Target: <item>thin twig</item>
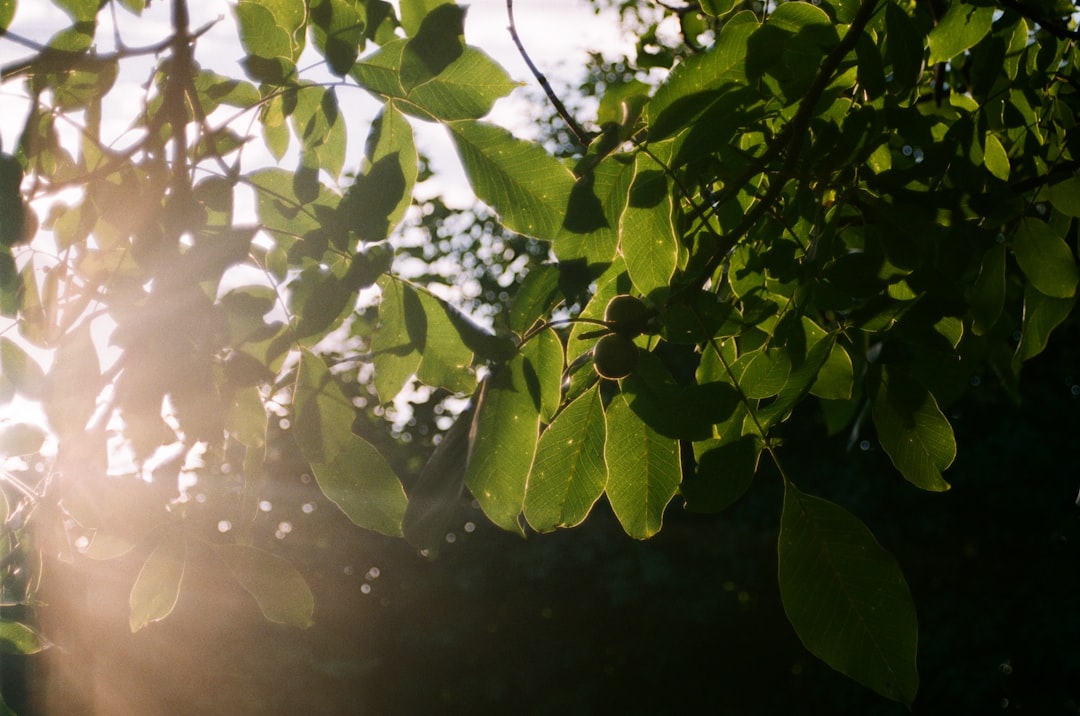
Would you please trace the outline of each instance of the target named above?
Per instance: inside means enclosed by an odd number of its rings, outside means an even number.
[[[582,148],[587,148],[591,141],[591,136],[576,121],[555,93],[548,81],[532,61],[524,47],[517,32],[513,12],[513,0],[507,0],[506,4],[509,24],[508,29],[512,39],[523,59],[562,119],[566,122],[569,128]]]

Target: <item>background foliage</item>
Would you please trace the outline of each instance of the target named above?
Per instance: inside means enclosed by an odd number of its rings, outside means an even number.
[[[644,677],[595,617],[596,609],[656,628],[643,589],[669,591],[688,619],[724,634],[782,609],[805,650],[759,662],[811,698],[838,691],[863,710],[891,707],[828,676],[805,652],[880,695],[912,707],[928,661],[935,686],[921,699],[1076,708],[1068,687],[990,685],[987,671],[946,663],[968,634],[942,607],[985,597],[963,591],[987,583],[982,554],[1002,547],[965,511],[1004,519],[1005,506],[1031,505],[1048,523],[1019,514],[1015,532],[1039,559],[996,562],[1027,570],[1030,592],[995,589],[1004,611],[988,621],[1026,623],[1008,610],[1038,595],[1065,633],[1076,633],[1056,594],[1068,594],[1069,570],[1047,585],[1046,572],[1070,555],[1077,187],[1074,76],[1078,68],[1071,3],[896,3],[891,0],[747,5],[707,1],[680,9],[622,2],[622,20],[641,37],[636,58],[597,59],[582,90],[596,99],[595,117],[577,118],[564,108],[540,140],[524,140],[482,119],[517,84],[482,50],[464,43],[462,8],[444,1],[239,2],[234,8],[245,78],[231,78],[199,64],[199,28],[192,28],[182,0],[170,5],[172,35],[144,48],[123,42],[119,15],[140,16],[143,3],[58,2],[73,24],[41,44],[17,34],[18,7],[0,3],[4,39],[25,46],[27,58],[2,70],[32,101],[23,132],[4,141],[0,187],[4,399],[39,402],[43,422],[4,424],[4,645],[35,657],[53,643],[82,655],[88,665],[116,619],[107,615],[78,633],[79,604],[51,603],[53,594],[118,604],[137,650],[173,621],[191,625],[198,585],[213,585],[224,603],[246,594],[296,654],[297,672],[314,669],[330,680],[379,672],[431,638],[394,620],[396,646],[369,658],[307,653],[319,633],[319,594],[351,589],[323,559],[330,544],[381,553],[418,549],[429,557],[459,538],[508,568],[505,574],[459,556],[409,571],[381,606],[404,619],[424,612],[425,585],[451,577],[461,593],[507,594],[457,630],[436,630],[445,645],[466,644],[465,634],[525,628],[515,608],[537,606],[506,574],[528,583],[573,572],[564,563],[588,568],[589,611],[542,599],[540,618],[565,620],[593,661],[593,679],[575,680],[585,712],[603,678]],[[433,122],[447,129],[482,208],[465,213],[413,196],[427,175],[413,123]],[[997,679],[1023,673],[1075,674],[1075,656],[1018,635],[984,650]],[[500,670],[429,682],[408,708],[449,707],[483,694],[492,705],[523,688]],[[120,137],[102,136],[102,108],[128,62],[153,62],[143,102]],[[360,156],[350,145],[338,95],[356,87],[382,102]],[[644,632],[641,658],[697,674],[665,632]],[[964,457],[964,435],[1008,434],[983,449],[999,459],[980,469]],[[315,557],[284,537],[319,513]],[[579,527],[592,511],[605,513],[573,534],[529,540],[494,535]],[[86,682],[74,678],[45,699],[88,699]],[[795,643],[782,620],[770,619],[765,645]],[[661,535],[629,552],[612,542],[611,525],[639,540]],[[1055,439],[1021,442],[1027,427],[1048,419]],[[952,667],[971,688],[964,698],[943,691]],[[1018,448],[1031,475],[1027,481],[1003,468]],[[299,68],[314,51],[330,75],[317,79]],[[720,647],[758,665],[759,644]],[[946,589],[946,564],[973,578]],[[784,697],[760,688],[741,709]],[[382,569],[368,569],[361,594],[371,594]],[[694,546],[706,524],[723,536]],[[613,297],[632,307],[631,318],[613,313]]]

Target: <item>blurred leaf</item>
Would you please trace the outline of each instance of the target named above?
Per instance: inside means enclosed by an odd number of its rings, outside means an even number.
[[[321,358],[305,350],[301,354],[293,397],[293,433],[305,459],[312,464],[327,464],[335,462],[341,453],[353,446],[356,438],[351,431],[354,414],[354,408]]]
[[[43,405],[51,426],[61,439],[82,434],[95,409],[100,380],[100,371],[96,347],[92,338],[88,322],[67,335],[57,351],[47,379],[47,397]]]
[[[603,492],[607,479],[607,469],[604,458],[605,422],[598,386],[594,386],[563,409],[540,437],[526,486],[524,501],[524,517],[535,530],[545,532],[561,527],[574,527],[583,521]]]
[[[129,624],[132,632],[136,632],[151,623],[162,619],[171,614],[177,603],[186,562],[186,547],[183,532],[169,530],[146,560],[131,590]]]
[[[41,427],[26,423],[16,423],[8,425],[0,425],[0,456],[11,456],[30,455],[36,453],[41,447],[46,437],[46,433]]]
[[[894,558],[882,548],[862,522],[835,503],[801,493],[791,482],[785,480],[783,509],[778,547],[780,592],[785,612],[804,646],[831,667],[888,698],[910,707],[915,698],[919,681],[916,665],[917,619],[909,588]]]
[[[607,479],[605,490],[612,508],[627,534],[636,539],[648,539],[660,531],[664,512],[682,481],[682,473],[678,441],[661,435],[644,423],[630,407],[623,395],[619,394],[613,398],[605,413],[607,435],[604,450],[607,467]]]
[[[0,654],[20,654],[24,655],[38,653],[46,648],[47,644],[43,638],[27,625],[16,621],[0,620]]]
[[[322,492],[333,502],[357,525],[393,536],[402,536],[402,523],[407,501],[402,485],[383,455],[368,442],[357,436],[353,437],[329,463],[312,464],[311,468]]]
[[[288,560],[254,547],[236,544],[216,544],[215,550],[232,574],[244,589],[254,597],[264,617],[269,621],[305,629],[313,625],[314,597],[305,579]]]
[[[476,407],[471,406],[460,414],[434,450],[409,493],[402,524],[403,535],[411,544],[435,557],[444,543],[452,520],[461,505],[464,488],[465,473],[470,455],[470,434]]]
[[[0,337],[0,383],[6,382],[28,399],[37,400],[41,399],[45,396],[47,384],[45,374],[36,362],[17,344],[6,338]]]

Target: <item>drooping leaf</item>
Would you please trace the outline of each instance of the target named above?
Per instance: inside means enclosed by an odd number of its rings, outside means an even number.
[[[934,397],[926,388],[902,372],[883,366],[877,387],[872,396],[872,415],[879,441],[893,463],[908,481],[925,490],[944,491],[949,489],[949,484],[942,478],[942,472],[950,466],[956,454],[956,444],[951,425],[941,411]]]
[[[911,594],[899,566],[859,519],[834,503],[802,493],[790,482],[785,480],[783,509],[778,547],[778,573],[783,608],[805,647],[838,671],[887,697],[911,707],[920,683],[916,667],[918,625]]]
[[[350,432],[355,410],[324,361],[319,357],[305,350],[301,353],[293,396],[293,433],[304,457],[309,463],[326,465],[335,462],[341,454],[351,448],[357,438]]]
[[[255,547],[237,544],[217,544],[214,549],[239,583],[256,601],[264,617],[272,622],[306,629],[313,624],[314,597],[305,579],[288,560]]]
[[[464,482],[491,521],[504,529],[521,533],[520,515],[523,507],[526,484],[538,440],[541,407],[540,398],[530,388],[524,355],[518,355],[504,366],[493,371],[482,384],[476,408],[470,457]]]
[[[604,452],[608,475],[605,490],[613,510],[627,534],[636,539],[648,539],[660,531],[665,508],[677,491],[682,478],[682,472],[678,441],[659,434],[642,421],[630,407],[621,393],[613,398],[606,411],[606,439]]]
[[[386,459],[376,448],[362,438],[354,436],[329,463],[311,464],[312,471],[324,495],[333,502],[357,525],[393,536],[400,536],[402,532],[402,522],[407,502],[402,486]]]
[[[455,122],[449,126],[474,192],[481,200],[495,209],[505,227],[522,234],[549,241],[558,234],[562,226],[574,180],[571,172],[538,145],[518,139],[502,128],[478,122]]]
[[[129,602],[130,606],[129,623],[132,632],[136,632],[151,623],[162,619],[171,614],[177,603],[186,562],[186,547],[183,532],[169,530],[146,560],[131,590]]]
[[[603,409],[597,385],[563,409],[540,437],[526,486],[524,501],[525,518],[534,529],[544,532],[560,527],[574,527],[584,520],[603,492],[607,479],[604,449],[606,432]]]
[[[1045,349],[1051,333],[1069,316],[1075,304],[1076,297],[1058,298],[1044,295],[1031,284],[1025,286],[1024,297],[1023,319],[1020,342],[1017,346],[1014,359],[1017,363],[1025,361],[1039,354]]]

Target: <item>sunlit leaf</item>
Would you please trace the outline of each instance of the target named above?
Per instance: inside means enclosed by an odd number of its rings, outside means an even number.
[[[638,293],[648,296],[667,287],[677,265],[678,242],[673,221],[673,198],[666,172],[650,157],[643,153],[636,156],[634,176],[629,192],[627,202],[619,221],[619,245],[632,281]]]
[[[345,444],[334,459],[327,463],[310,465],[321,491],[332,501],[357,525],[393,536],[400,536],[402,520],[407,502],[402,485],[383,455],[368,442],[357,436],[352,436],[352,440]]]
[[[129,624],[132,632],[136,632],[151,623],[162,619],[171,614],[177,603],[186,562],[186,547],[183,532],[169,531],[160,541],[143,565],[130,593],[130,607]]]
[[[561,399],[562,376],[566,361],[562,341],[553,329],[544,329],[521,348],[525,361],[524,370],[530,393],[534,396],[539,395],[541,410],[541,417],[544,422],[550,422],[560,405]]]
[[[997,178],[1003,181],[1008,181],[1011,169],[1008,156],[1000,141],[995,134],[988,133],[985,137],[985,143],[983,161],[988,171]]]
[[[929,34],[928,39],[930,50],[929,64],[946,61],[971,48],[989,33],[992,25],[995,8],[993,4],[980,4],[964,2],[955,2],[950,4],[945,14]]]
[[[524,355],[519,355],[491,374],[483,383],[476,408],[470,457],[465,478],[466,485],[490,520],[508,531],[523,532],[519,520],[523,505],[526,485],[538,438],[541,408],[540,397],[531,390]]]
[[[293,432],[306,460],[314,464],[328,464],[337,460],[339,455],[351,447],[356,439],[351,430],[354,413],[354,408],[321,358],[307,351],[303,351],[298,368],[293,401]]]
[[[473,189],[479,198],[498,212],[504,226],[519,233],[549,241],[558,234],[563,222],[574,181],[572,173],[537,144],[518,139],[502,128],[477,122],[457,122],[449,125]]]
[[[214,549],[239,583],[256,601],[264,617],[270,621],[306,629],[313,624],[314,597],[305,579],[288,560],[255,547],[236,544],[217,544]]]
[[[6,30],[14,17],[17,5],[17,0],[0,0],[0,30]]]
[[[388,402],[398,394],[406,382],[418,369],[426,339],[426,314],[414,290],[403,282],[385,278],[378,282],[383,294],[379,307],[379,324],[372,341],[373,361],[375,366],[374,385],[381,402]]]
[[[316,0],[310,3],[310,13],[313,41],[315,46],[326,58],[332,71],[339,76],[345,76],[350,71],[365,43],[364,5],[360,0]]]
[[[780,592],[786,615],[806,648],[833,668],[886,697],[910,707],[918,689],[919,680],[916,665],[918,625],[910,591],[897,563],[878,543],[862,522],[835,503],[801,493],[792,483],[785,480],[783,509],[778,547]]]
[[[908,481],[925,490],[946,491],[951,486],[942,478],[942,472],[950,466],[956,454],[956,445],[951,425],[941,411],[934,397],[925,387],[901,372],[882,367],[879,384],[872,398],[872,415],[881,445],[896,467]]]
[[[661,435],[644,423],[629,406],[622,394],[613,397],[605,413],[607,434],[604,451],[607,470],[606,494],[614,512],[627,534],[637,539],[648,539],[661,530],[664,510],[677,490],[682,478],[681,462],[678,441]]]
[[[46,388],[46,378],[44,373],[37,363],[19,346],[7,338],[0,337],[0,384],[9,383],[13,389],[30,399],[40,399],[44,397]]]
[[[1037,290],[1048,296],[1058,298],[1068,298],[1075,295],[1080,276],[1072,249],[1047,223],[1034,218],[1026,218],[1021,220],[1013,237],[1013,250],[1022,270]]]
[[[568,405],[554,420],[540,437],[526,487],[524,502],[525,518],[533,528],[541,532],[550,531],[558,527],[573,527],[583,521],[603,492],[607,479],[604,449],[606,432],[602,405],[597,385]]]
[[[418,173],[418,156],[411,126],[392,102],[387,104],[373,123],[368,137],[364,172],[348,190],[345,199],[349,214],[349,228],[354,231],[362,241],[380,241],[388,236],[402,219],[412,199],[412,192]]]

